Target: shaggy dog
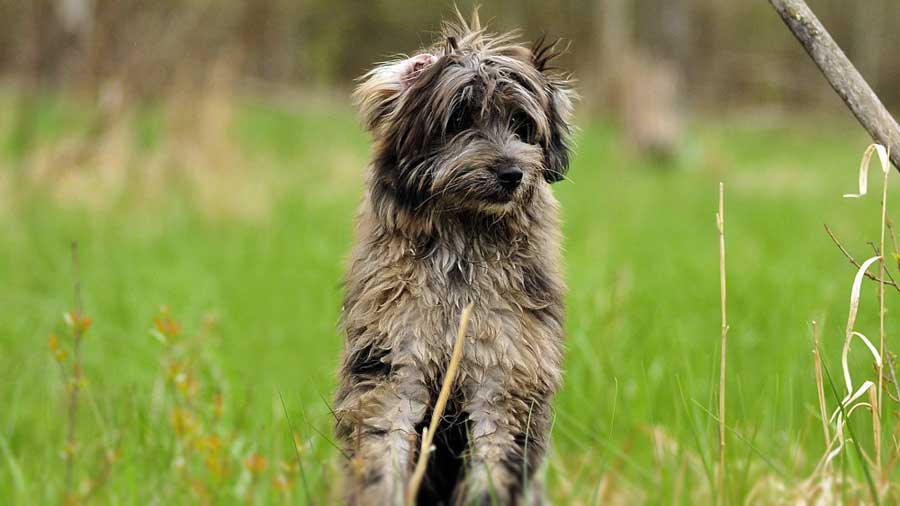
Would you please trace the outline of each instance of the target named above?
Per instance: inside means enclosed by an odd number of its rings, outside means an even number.
[[[357,239],[346,277],[342,322],[346,345],[335,404],[336,431],[349,456],[347,493],[351,504],[400,505],[453,348],[462,308],[474,302],[462,359],[450,401],[438,429],[425,480],[417,498],[419,504],[541,504],[541,482],[534,476],[549,443],[553,396],[561,384],[564,285],[559,267],[559,207],[549,185],[563,178],[568,166],[571,99],[570,81],[547,66],[556,54],[555,44],[520,45],[513,34],[488,35],[474,15],[472,20],[445,24],[440,42],[416,55],[380,65],[364,76],[355,94],[365,124],[374,137],[374,157],[367,174],[367,190],[358,215]]]

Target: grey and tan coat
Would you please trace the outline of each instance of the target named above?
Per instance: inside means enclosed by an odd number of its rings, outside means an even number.
[[[400,505],[418,452],[422,429],[427,425],[450,357],[463,307],[475,303],[462,360],[451,398],[438,430],[418,504],[516,504],[541,502],[540,481],[535,475],[549,443],[553,396],[561,384],[564,285],[560,268],[559,207],[549,185],[563,178],[568,166],[571,96],[568,80],[547,67],[555,46],[541,43],[528,47],[517,43],[513,35],[488,35],[475,19],[446,24],[439,43],[413,56],[382,64],[364,76],[356,94],[363,118],[374,139],[374,157],[368,172],[366,193],[359,211],[356,243],[346,275],[342,325],[347,340],[335,403],[337,433],[351,458],[347,466],[347,492],[351,505]]]

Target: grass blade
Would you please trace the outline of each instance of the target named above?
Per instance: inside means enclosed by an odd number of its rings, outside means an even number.
[[[290,434],[291,445],[293,446],[295,455],[297,462],[306,501],[306,504],[313,505],[307,480],[300,453],[295,438],[295,431],[284,400],[280,390],[279,393],[279,397],[283,411],[288,423]]]

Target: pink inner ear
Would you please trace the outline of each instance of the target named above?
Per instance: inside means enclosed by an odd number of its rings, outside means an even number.
[[[426,53],[424,54],[420,54],[410,58],[403,62],[404,66],[401,81],[405,88],[412,85],[419,76],[437,60],[436,56]]]

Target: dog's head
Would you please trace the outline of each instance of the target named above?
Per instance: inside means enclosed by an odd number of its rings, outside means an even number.
[[[529,204],[538,186],[562,180],[568,168],[572,92],[567,78],[551,69],[547,63],[558,54],[557,45],[540,42],[528,47],[517,42],[514,34],[488,35],[481,27],[476,14],[471,22],[460,20],[445,25],[439,42],[418,54],[379,65],[363,77],[355,96],[367,128],[373,133],[376,142],[373,181],[379,191],[389,194],[401,208],[414,212],[431,210],[465,210],[496,214]]]

